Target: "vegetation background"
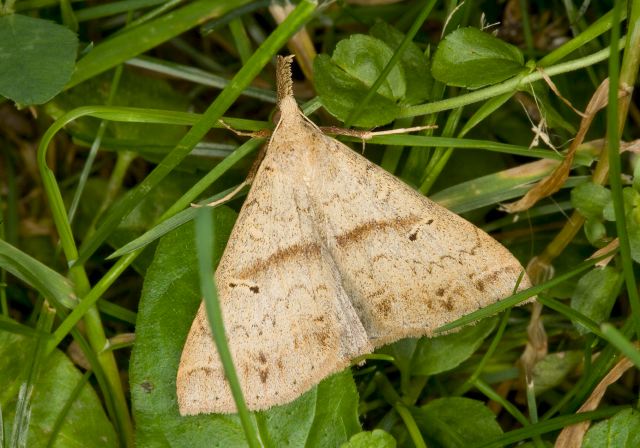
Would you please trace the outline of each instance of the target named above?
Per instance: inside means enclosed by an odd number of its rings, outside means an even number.
[[[259,0],[125,0],[109,2],[59,0],[5,0],[0,5],[0,219],[0,447],[233,446],[354,447],[640,446],[638,391],[640,308],[636,280],[640,258],[640,164],[637,160],[640,114],[634,93],[640,57],[640,1],[519,0],[460,2],[453,0],[342,0],[317,4],[308,0],[293,5]],[[380,135],[367,141],[365,155],[415,188],[491,233],[526,264],[536,286],[446,326],[459,332],[392,344],[370,357],[365,364],[334,375],[291,404],[252,414],[179,417],[174,382],[181,348],[201,297],[199,269],[207,273],[219,258],[243,198],[199,213],[188,204],[223,197],[244,179],[262,138],[241,138],[221,127],[220,118],[237,130],[252,131],[273,127],[275,54],[296,54],[295,93],[307,115],[319,125],[388,129],[437,123],[438,127],[415,135]],[[538,304],[513,308],[535,294]],[[215,312],[216,294],[206,294],[207,303]],[[357,151],[362,147],[359,139],[345,138]]]

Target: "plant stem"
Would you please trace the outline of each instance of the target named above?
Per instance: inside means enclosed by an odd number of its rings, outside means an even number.
[[[617,52],[612,52],[609,61],[609,92],[607,112],[607,144],[610,175],[609,180],[614,207],[616,228],[619,241],[619,247],[628,296],[635,325],[636,336],[640,338],[640,299],[633,269],[624,200],[622,194],[620,136],[624,127],[624,122],[621,118],[625,118],[628,110],[629,103],[627,100],[626,109],[622,117],[618,108],[618,95],[621,82],[618,75],[619,65],[619,56]],[[620,16],[621,0],[615,0],[613,14],[613,25],[611,35],[612,43],[619,39],[620,31],[619,23],[616,19]],[[640,2],[635,1],[635,13],[640,16]],[[627,86],[622,82],[622,88],[631,87],[633,84]],[[632,10],[630,21],[634,19],[634,11]],[[630,100],[631,95],[626,95]]]
[[[502,83],[485,88],[473,91],[466,94],[440,101],[419,105],[406,107],[400,110],[399,117],[410,117],[430,114],[441,111],[460,107],[477,102],[483,101],[508,92],[513,92],[519,89],[527,87],[529,84],[543,79],[543,74],[538,71],[532,73],[512,78]],[[597,52],[587,56],[546,68],[545,69],[546,75],[551,76],[578,70],[608,59],[610,54],[610,48],[606,48]],[[625,42],[621,38],[618,48],[623,48]]]

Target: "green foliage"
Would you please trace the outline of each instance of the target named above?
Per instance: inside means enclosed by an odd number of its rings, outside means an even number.
[[[433,87],[433,79],[431,75],[429,59],[417,45],[411,42],[404,51],[400,59],[400,65],[403,69],[406,86],[406,90],[404,96],[404,102],[411,104],[416,104],[429,98]],[[369,31],[371,36],[386,43],[389,48],[394,49],[398,47],[404,37],[403,33],[385,22],[377,22]]]
[[[419,375],[428,376],[448,371],[455,368],[470,357],[478,348],[495,327],[496,319],[485,319],[476,324],[465,327],[454,333],[430,338],[410,339],[404,339],[381,348],[379,352],[392,356],[396,365],[403,377],[405,386],[410,377]]]
[[[340,448],[396,448],[397,445],[395,440],[391,435],[384,431],[379,429],[376,429],[370,432],[364,431],[356,434],[350,438],[348,442],[344,443]]]
[[[615,269],[611,267],[604,267],[591,270],[580,279],[574,292],[571,299],[571,307],[588,317],[597,323],[602,323],[608,319],[616,299],[620,291],[622,284],[622,275]],[[578,331],[584,334],[588,331],[579,324],[576,324]]]
[[[571,200],[574,207],[588,219],[598,219],[603,217],[603,211],[605,207],[611,200],[611,191],[601,185],[588,182],[576,186],[571,192]]]
[[[30,414],[25,446],[32,448],[42,448],[46,447],[59,448],[103,447],[108,448],[118,446],[116,435],[112,426],[104,411],[97,395],[89,383],[84,383],[79,393],[75,396],[74,389],[83,381],[81,374],[64,353],[56,350],[44,362],[40,369],[41,373],[35,382],[30,398]],[[10,438],[19,388],[26,380],[32,362],[36,339],[29,337],[21,336],[0,330],[0,403],[7,442]],[[59,417],[62,421],[56,433],[52,432]],[[66,415],[60,415],[66,408]]]
[[[443,39],[438,46],[433,59],[432,73],[435,79],[448,85],[463,87],[474,89],[497,83],[505,80],[520,73],[525,69],[523,56],[519,49],[476,28],[466,27],[452,32]]]
[[[0,72],[0,94],[12,100],[21,106],[27,106],[45,103],[61,91],[73,73],[78,41],[75,33],[64,27],[49,21],[16,14],[0,16],[0,52],[3,68]]]
[[[424,406],[411,410],[422,433],[430,446],[436,446],[444,448],[461,448],[471,446],[478,446],[501,435],[502,431],[495,419],[495,415],[480,401],[457,397],[447,397],[434,400]]]
[[[344,71],[326,55],[319,55],[314,61],[314,69],[315,85],[323,105],[331,114],[342,120],[346,120],[347,116],[356,105],[362,101],[366,94],[366,84],[361,80],[354,78]],[[386,97],[379,93],[375,93],[370,101],[368,110],[361,114],[354,124],[361,127],[375,127],[392,121],[398,114],[399,108],[393,99]]]
[[[586,434],[582,447],[585,448],[630,448],[640,446],[640,412],[633,409],[627,409],[620,412],[608,419],[593,425]]]
[[[25,253],[3,240],[0,240],[0,268],[9,272],[32,287],[45,297],[64,307],[70,308],[75,305],[76,299],[70,283],[67,278]]]
[[[636,263],[640,263],[640,192],[636,189],[631,187],[623,188],[623,198],[625,210],[626,224],[628,230],[631,250],[631,256]],[[614,206],[613,201],[609,201],[603,211],[604,219],[608,221],[615,221]]]
[[[582,359],[582,353],[578,351],[565,351],[567,352],[553,353],[548,354],[536,364],[533,373],[536,394],[541,394],[546,391],[555,387],[562,383],[576,367]]]
[[[398,47],[404,36],[400,32],[386,23],[380,22],[370,30],[370,35],[355,34],[337,44],[332,56],[320,55],[314,61],[315,86],[323,105],[332,115],[344,121],[364,98],[392,57],[394,48]],[[428,98],[433,81],[429,72],[429,61],[415,44],[410,44],[403,54],[398,65],[392,68],[387,77],[373,96],[364,112],[359,115],[353,125],[363,127],[374,127],[388,123],[398,116],[400,108],[398,103],[413,104]]]

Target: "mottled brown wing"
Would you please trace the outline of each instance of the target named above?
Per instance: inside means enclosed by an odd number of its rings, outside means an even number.
[[[377,347],[405,337],[429,335],[440,326],[512,294],[523,269],[513,255],[497,241],[469,222],[429,200],[396,178],[334,139],[324,136],[325,144],[317,145],[310,164],[316,172],[311,176],[315,183],[308,188],[320,232],[341,275],[343,285],[373,345]],[[520,290],[531,285],[525,277],[520,285]]]

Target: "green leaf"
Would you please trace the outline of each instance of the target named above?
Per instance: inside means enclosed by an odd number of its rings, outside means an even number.
[[[365,84],[349,75],[331,61],[327,55],[318,55],[314,61],[314,81],[316,89],[323,105],[327,111],[340,120],[345,121],[350,113],[365,96],[367,91]],[[386,124],[394,120],[399,110],[399,106],[392,100],[377,93],[372,97],[366,110],[354,122],[355,126],[370,128]]]
[[[43,360],[40,376],[35,383],[31,400],[31,415],[26,444],[30,448],[46,447],[52,434],[52,429],[61,412],[71,397],[75,388],[82,379],[82,375],[63,353],[57,350],[50,356]],[[117,447],[118,443],[115,432],[102,407],[100,400],[90,384],[86,383],[64,417],[52,448]],[[21,384],[25,382],[32,360],[36,339],[0,331],[0,404],[5,422],[5,428],[11,428],[14,416],[17,396]]]
[[[402,373],[404,375],[410,376],[412,372],[412,362],[420,339],[412,338],[406,338],[382,347],[377,351],[394,357],[394,363]]]
[[[429,98],[434,83],[430,68],[430,61],[415,43],[411,42],[405,49],[400,59],[400,63],[404,70],[404,75],[406,83],[406,93],[402,102],[409,104],[417,104]],[[377,22],[370,30],[370,35],[384,42],[392,49],[396,49],[401,43],[404,37],[403,33],[385,22]]]
[[[561,384],[567,376],[578,364],[582,359],[583,353],[579,351],[567,351],[563,352],[552,353],[547,355],[535,365],[533,373],[536,396]]]
[[[631,252],[631,256],[636,263],[640,263],[640,221],[634,219],[630,224],[628,218],[628,233],[630,245]]]
[[[388,433],[380,429],[374,429],[372,432],[364,431],[354,435],[348,442],[343,444],[340,448],[396,448],[397,444],[394,438]]]
[[[444,448],[460,448],[479,445],[502,435],[503,431],[495,420],[495,416],[481,401],[458,397],[448,397],[434,400],[422,407],[412,410],[417,424],[425,438],[428,446],[436,446]]]
[[[138,315],[136,330],[136,343],[133,350],[130,377],[134,416],[137,423],[137,441],[139,446],[152,447],[190,447],[195,446],[243,447],[247,444],[237,416],[216,414],[181,417],[178,412],[176,398],[175,379],[184,342],[201,300],[198,276],[193,223],[188,223],[169,233],[160,240],[153,261],[146,274]],[[358,396],[350,371],[346,370],[325,380],[290,405],[273,408],[258,415],[266,424],[260,427],[260,438],[272,441],[274,446],[338,446],[360,430],[357,415]],[[219,260],[235,219],[235,213],[225,206],[213,210],[216,227],[221,233],[216,239],[221,245],[214,248],[214,257]]]
[[[459,29],[449,34],[439,45],[434,55],[432,67],[432,74],[434,78],[448,85],[463,87],[474,89],[500,82],[516,75],[525,69],[523,55],[516,47],[476,28],[470,27]]]
[[[597,247],[602,247],[608,242],[607,238],[606,227],[602,221],[598,219],[586,219],[584,226],[584,231],[587,238],[589,242],[593,245]]]
[[[319,55],[314,61],[314,80],[316,89],[324,107],[339,120],[344,121],[363,99],[393,55],[393,51],[382,41],[372,37],[363,35],[355,35],[339,42],[331,58],[325,55]],[[402,66],[397,66],[392,69],[387,78],[370,100],[367,109],[353,122],[355,126],[371,128],[389,123],[397,116],[400,107],[395,103],[404,96],[407,88]]]
[[[596,268],[581,277],[572,295],[570,306],[599,324],[608,319],[622,284],[622,274],[615,269],[609,266],[601,268]],[[589,331],[579,324],[575,324],[579,332],[584,335]]]
[[[368,88],[372,86],[393,55],[393,51],[381,40],[363,34],[355,34],[337,44],[331,59],[339,67],[352,77],[359,80]],[[387,98],[397,100],[405,96],[406,86],[403,70],[398,65],[389,72],[386,80],[379,86],[378,93]]]
[[[471,356],[479,347],[483,341],[493,330],[497,322],[497,318],[490,318],[480,321],[474,325],[463,328],[458,332],[432,338],[421,338],[418,343],[412,359],[412,375],[431,375],[447,371],[456,367]]]
[[[632,448],[640,446],[640,412],[633,409],[626,409],[619,412],[612,417],[596,424],[590,428],[585,437],[582,448]]]
[[[76,35],[67,28],[46,20],[15,14],[0,16],[0,64],[3,68],[0,72],[0,94],[14,101],[21,106],[40,104],[44,103],[59,93],[71,77],[74,67],[78,43]]]
[[[357,415],[358,395],[350,370],[348,369],[327,378],[293,402],[283,406],[278,406],[259,413],[264,417],[267,424],[266,431],[261,432],[261,438],[271,441],[268,446],[279,447],[296,447],[300,446],[317,447],[330,447],[339,446],[353,435],[361,431]]]
[[[632,186],[636,191],[640,192],[640,164],[636,159],[635,167],[634,165],[633,181]]]
[[[635,262],[640,263],[640,192],[630,186],[623,189],[623,197],[625,209],[627,227],[632,258]],[[609,221],[615,221],[614,205],[612,199],[606,206],[603,211],[604,218]]]
[[[571,190],[571,202],[576,209],[587,218],[596,219],[602,219],[604,208],[611,199],[611,191],[600,185],[591,182],[587,182],[579,185]]]
[[[623,198],[625,209],[625,211],[628,215],[640,202],[640,194],[631,187],[627,187],[623,189]],[[603,216],[605,220],[614,222],[616,220],[613,201],[611,198],[607,203],[603,210]]]

